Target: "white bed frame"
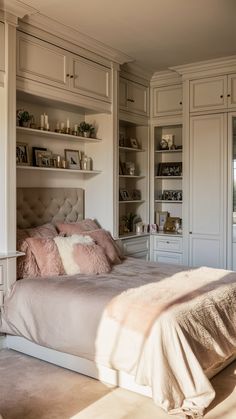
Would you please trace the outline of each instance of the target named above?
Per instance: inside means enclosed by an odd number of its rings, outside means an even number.
[[[82,219],[84,206],[83,201],[83,192],[80,190],[50,188],[38,188],[34,189],[28,188],[22,188],[18,190],[18,206],[17,210],[18,220],[23,220],[18,223],[18,227],[26,228],[30,226],[37,225],[54,220],[62,220],[61,213],[62,212],[65,219],[69,221],[75,221],[75,219]],[[67,353],[63,353],[49,348],[43,347],[28,340],[22,337],[8,335],[5,339],[4,346],[17,351],[45,361],[76,372],[99,380],[105,383],[124,388],[152,398],[152,391],[150,387],[136,384],[133,376],[121,371],[116,370],[101,366],[92,361],[76,356]],[[52,200],[47,198],[53,196],[54,201],[67,202],[71,199],[72,214],[66,214],[65,209],[58,214],[59,213],[52,214]],[[26,220],[25,213],[29,215],[29,210],[35,207],[35,202],[39,200],[45,207],[46,215],[42,217],[41,211],[39,223],[38,215],[31,211],[31,220]],[[229,359],[216,370],[212,374],[208,374],[208,378],[211,378],[232,362],[236,357],[236,355]],[[45,202],[49,202],[50,208],[50,212],[46,207]],[[76,196],[78,196],[78,202],[76,202]],[[26,222],[29,224],[25,225]]]

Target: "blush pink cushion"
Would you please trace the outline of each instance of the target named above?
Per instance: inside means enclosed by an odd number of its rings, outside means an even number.
[[[119,251],[117,246],[116,245],[114,240],[109,232],[103,229],[96,229],[98,230],[89,231],[80,234],[90,236],[95,242],[97,244],[102,247],[108,259],[111,264],[117,264],[121,263],[121,260]]]
[[[17,229],[17,250],[25,253],[25,255],[17,258],[17,279],[25,278],[30,277],[34,277],[39,275],[39,270],[33,253],[31,249],[26,241],[26,238],[31,237],[43,237],[54,238],[57,234],[55,226],[49,223],[34,228],[22,229]]]
[[[68,236],[75,234],[79,234],[83,232],[88,231],[94,230],[99,228],[99,227],[95,221],[91,219],[86,219],[79,222],[73,223],[57,223],[56,226],[59,232],[67,235]]]
[[[107,273],[111,271],[111,267],[103,249],[99,245],[95,244],[83,245],[85,244],[74,244],[74,249],[73,253],[75,261],[78,265],[80,269],[80,273],[87,274],[98,274]]]
[[[61,275],[65,274],[61,259],[56,244],[52,238],[37,238],[27,238],[26,241],[34,256],[38,267],[40,276],[50,276]]]

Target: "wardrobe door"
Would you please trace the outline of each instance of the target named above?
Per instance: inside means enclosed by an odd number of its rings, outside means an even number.
[[[225,114],[214,114],[195,117],[190,118],[190,187],[189,206],[190,210],[189,227],[189,261],[191,266],[208,266],[220,268],[226,268],[226,193],[227,187],[226,180],[227,160],[226,162],[227,140],[227,123]]]

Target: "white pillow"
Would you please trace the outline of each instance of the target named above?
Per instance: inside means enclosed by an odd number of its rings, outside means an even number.
[[[87,236],[79,235],[74,234],[74,235],[67,237],[62,237],[58,236],[54,238],[54,240],[57,246],[63,265],[66,274],[70,275],[74,275],[75,274],[80,273],[80,269],[77,263],[75,262],[73,254],[73,245],[78,243],[83,245],[90,245],[94,243],[94,241],[91,237]]]

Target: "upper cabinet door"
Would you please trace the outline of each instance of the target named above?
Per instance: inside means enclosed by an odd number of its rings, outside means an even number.
[[[165,87],[161,87],[153,88],[153,117],[161,116],[166,115],[174,115],[182,113],[182,84],[177,84],[179,85],[174,85]]]
[[[215,76],[217,77],[203,78],[205,79],[194,80],[190,82],[190,112],[206,111],[216,109],[222,109],[227,107],[227,76]]]
[[[0,71],[4,71],[5,67],[5,46],[4,25],[1,21],[0,23],[0,46],[1,44],[0,53]]]
[[[54,86],[64,88],[68,87],[68,73],[69,68],[68,57],[68,53],[62,49],[33,37],[19,32],[17,42],[18,42],[17,55],[17,75],[22,77]]]
[[[120,91],[119,93],[120,99],[119,101],[121,110],[125,110],[129,112],[141,115],[146,116],[148,115],[149,109],[148,105],[149,103],[148,88],[145,86],[135,82],[121,78],[120,79]]]
[[[236,74],[233,74],[228,76],[228,95],[227,93],[228,100],[228,107],[236,108]]]
[[[78,56],[70,54],[72,67],[70,73],[70,89],[78,93],[95,98],[106,101],[111,102],[111,86],[110,88],[111,80],[111,70],[104,66]]]

